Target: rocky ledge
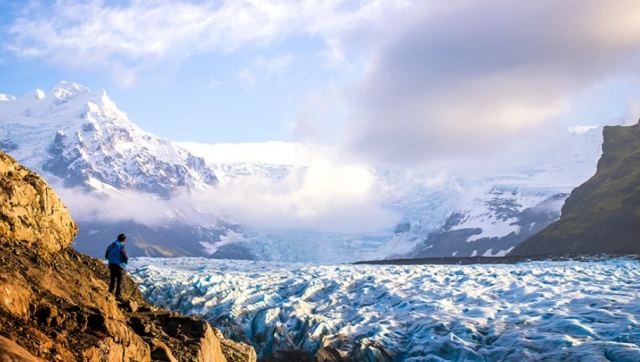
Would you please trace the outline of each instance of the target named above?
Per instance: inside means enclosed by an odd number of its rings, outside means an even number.
[[[72,250],[71,243],[78,229],[67,210],[55,193],[39,176],[18,164],[10,157],[0,151],[0,361],[256,361],[256,353],[250,345],[229,340],[205,321],[156,308],[145,301],[131,279],[126,276],[124,286],[125,302],[119,302],[107,292],[108,271],[103,262]]]

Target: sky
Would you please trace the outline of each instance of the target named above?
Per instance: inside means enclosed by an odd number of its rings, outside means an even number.
[[[333,145],[366,162],[405,166],[464,158],[488,157],[570,126],[630,122],[640,118],[640,5],[636,0],[486,1],[337,0],[95,1],[11,1],[0,1],[0,91],[18,96],[38,87],[48,91],[60,80],[79,82],[95,90],[106,89],[117,105],[145,130],[172,140],[213,143],[283,141]]]

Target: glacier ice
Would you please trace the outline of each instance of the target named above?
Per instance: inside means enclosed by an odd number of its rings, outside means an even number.
[[[640,361],[640,261],[624,258],[605,260],[550,262],[528,262],[511,265],[428,265],[406,266],[324,265],[187,258],[167,259],[137,258],[131,264],[132,273],[148,300],[162,306],[208,319],[232,337],[249,340],[263,357],[279,349],[303,350],[311,353],[328,344],[342,350],[352,348],[360,342],[378,343],[397,361],[454,360],[509,360],[595,360]],[[355,343],[339,343],[346,336]]]

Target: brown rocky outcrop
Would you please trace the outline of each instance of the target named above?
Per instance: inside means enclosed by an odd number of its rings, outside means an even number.
[[[12,158],[0,152],[0,361],[229,361],[240,362],[257,360],[255,352],[249,345],[227,340],[205,321],[156,308],[145,301],[131,279],[125,278],[124,291],[127,301],[120,303],[107,293],[108,268],[98,260],[76,252],[70,246],[77,229],[68,212],[58,197],[39,176],[16,163]]]
[[[0,236],[3,242],[19,242],[29,244],[37,244],[41,248],[51,252],[55,252],[69,246],[77,232],[77,228],[66,209],[58,197],[38,175],[20,165],[9,156],[0,151]]]

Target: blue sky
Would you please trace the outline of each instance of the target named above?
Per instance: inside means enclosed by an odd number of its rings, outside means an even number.
[[[342,85],[354,77],[352,69],[341,69],[332,65],[322,54],[326,44],[318,35],[301,33],[282,37],[276,36],[259,45],[248,44],[232,50],[220,49],[188,52],[178,60],[170,52],[141,61],[127,58],[126,54],[117,54],[104,60],[84,62],[66,61],[66,57],[74,57],[74,48],[68,49],[66,54],[27,56],[3,48],[0,58],[0,91],[19,96],[37,87],[47,91],[62,79],[81,83],[95,90],[105,89],[120,108],[129,114],[131,119],[150,132],[176,140],[210,142],[256,142],[272,140],[290,140],[292,136],[292,125],[302,104],[316,92]],[[61,2],[58,6],[46,3],[36,3],[38,16],[25,15],[23,2],[8,2],[0,5],[1,23],[4,29],[14,27],[17,19],[46,22],[58,17],[65,7],[76,6],[71,2]],[[123,79],[113,67],[113,63],[135,75],[133,80]],[[100,2],[99,7],[104,8],[133,5],[126,2]],[[13,43],[12,33],[3,31],[0,40],[3,44]],[[72,25],[70,20],[57,25],[61,32]]]
[[[117,105],[145,130],[178,141],[223,142],[253,142],[275,140],[332,143],[377,162],[428,162],[436,158],[476,156],[505,146],[505,140],[524,141],[533,133],[576,124],[598,124],[639,117],[640,7],[635,0],[603,1],[440,1],[382,0],[369,1],[341,0],[188,1],[170,0],[144,1],[60,1],[5,1],[0,4],[0,91],[18,96],[38,87],[47,91],[61,80],[77,81],[95,90],[106,89]]]

